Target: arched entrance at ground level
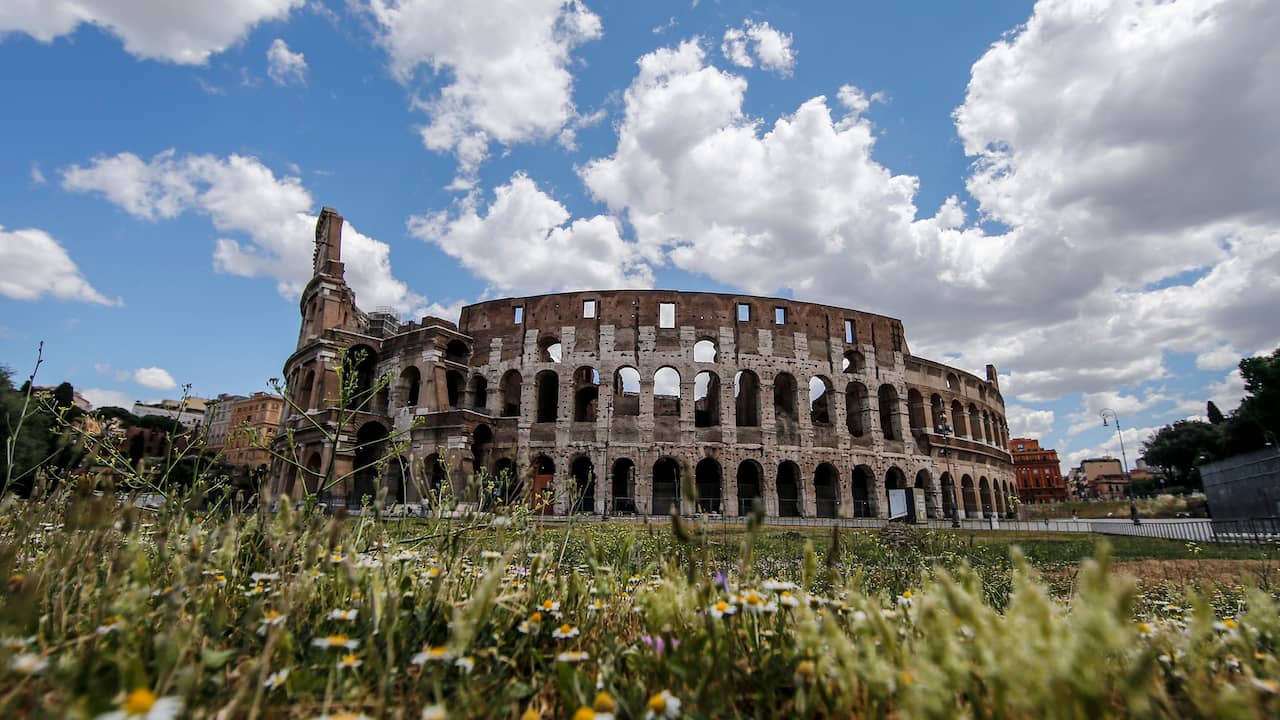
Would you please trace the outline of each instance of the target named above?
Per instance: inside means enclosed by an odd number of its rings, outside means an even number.
[[[530,498],[531,506],[536,513],[545,515],[554,513],[554,500],[555,490],[554,479],[556,468],[553,460],[545,455],[539,455],[532,460],[532,484]]]
[[[776,483],[777,491],[778,517],[800,517],[802,513],[800,494],[799,469],[793,461],[784,461],[778,466]]]
[[[388,429],[379,422],[368,422],[361,426],[356,432],[356,444],[353,461],[353,475],[352,492],[347,498],[347,504],[356,508],[375,501],[378,489],[379,472],[378,463],[384,455],[385,440],[388,435]]]
[[[937,510],[935,488],[932,478],[928,470],[922,469],[917,472],[915,480],[914,487],[922,489],[924,496],[926,517],[934,518],[938,517]]]
[[[570,470],[572,481],[570,490],[571,494],[569,507],[571,513],[594,513],[595,479],[593,464],[587,456],[579,456],[572,462]]]
[[[760,465],[754,460],[745,460],[739,464],[736,475],[737,487],[738,515],[746,515],[752,511],[755,502],[762,499],[762,489],[763,471]]]
[[[487,424],[480,424],[474,430],[472,436],[472,476],[476,481],[484,482],[489,479],[485,477],[487,473],[489,457],[494,439],[493,430]]]
[[[433,504],[439,501],[442,493],[451,493],[448,470],[444,462],[438,455],[433,453],[424,460],[422,477],[426,483],[424,501]]]
[[[635,498],[635,465],[632,460],[625,458],[614,461],[611,472],[611,489],[613,508],[614,513],[637,513]]]
[[[815,469],[814,486],[816,505],[816,516],[822,518],[834,518],[839,516],[839,471],[832,465],[828,463],[822,463]]]
[[[504,457],[495,460],[493,473],[494,495],[503,505],[510,506],[519,500],[522,488],[522,484],[518,475],[514,459]]]
[[[978,499],[973,480],[970,475],[964,474],[961,479],[961,489],[963,497],[963,507],[966,517],[978,517],[979,509]]]
[[[888,511],[887,516],[893,517],[895,509],[900,513],[906,511],[909,515],[910,507],[909,503],[904,507],[900,506],[896,507],[891,503],[891,490],[904,490],[909,488],[907,482],[904,472],[896,467],[890,467],[885,476],[885,494],[882,499],[883,505]],[[899,513],[898,517],[905,517]],[[910,495],[909,490],[906,495]]]
[[[988,479],[984,476],[979,478],[979,490],[982,509],[984,516],[989,517],[994,513],[994,503]]]
[[[305,491],[309,494],[316,494],[320,492],[323,485],[323,479],[322,460],[320,452],[313,452],[305,464],[306,471],[303,475],[303,486]]]
[[[678,463],[673,458],[665,457],[658,460],[653,466],[652,485],[652,497],[651,512],[656,515],[670,514],[673,508],[679,509],[679,491],[680,471]]]
[[[387,507],[404,502],[411,479],[411,471],[408,459],[402,455],[388,461],[385,475],[386,498],[385,502]]]
[[[942,500],[943,516],[947,518],[954,517],[955,499],[955,494],[954,481],[949,473],[943,473],[940,481]]]
[[[871,468],[865,465],[854,467],[852,481],[853,511],[853,517],[875,517],[876,509],[872,504],[872,489],[874,485],[874,476]]]
[[[697,492],[697,512],[721,513],[722,483],[722,473],[720,464],[713,458],[708,457],[700,461],[695,468],[695,484]]]

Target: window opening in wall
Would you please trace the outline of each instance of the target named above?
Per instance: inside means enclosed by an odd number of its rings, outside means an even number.
[[[717,351],[714,341],[704,339],[695,343],[694,348],[694,361],[700,363],[713,363],[716,361]]]
[[[737,303],[737,321],[742,322],[746,322],[750,320],[750,305],[743,303]]]
[[[524,315],[524,306],[516,306],[514,310],[514,324],[519,325],[523,323]]]
[[[831,386],[826,378],[819,376],[813,376],[809,382],[809,406],[811,423],[815,425],[831,425],[830,406],[830,396]]]
[[[892,328],[892,333],[891,337],[892,347],[894,352],[902,352],[902,336],[901,329],[895,325]]]
[[[850,319],[844,319],[844,340],[846,344],[852,344],[855,340],[854,322]]]
[[[775,307],[774,318],[775,325],[784,325],[786,322],[786,307]]]
[[[680,417],[680,397],[681,391],[680,384],[681,380],[678,371],[670,367],[662,367],[654,374],[654,416]]]
[[[760,423],[760,389],[758,377],[752,371],[740,371],[735,375],[734,384],[734,390],[736,409],[736,424],[740,427],[758,427]]]
[[[624,366],[615,373],[613,402],[614,406],[614,416],[637,416],[639,412],[640,380],[639,372],[634,367]]]
[[[713,373],[706,371],[702,371],[695,376],[694,401],[695,427],[712,427],[720,425],[720,411],[719,407],[720,391],[720,383],[718,377]]]
[[[562,356],[562,346],[558,339],[554,337],[548,336],[542,339],[539,344],[542,351],[542,360],[546,362],[560,363]]]
[[[676,307],[675,303],[659,303],[659,327],[667,329],[676,327]]]
[[[583,306],[582,317],[585,319],[592,319],[596,317],[596,301],[592,299],[588,300],[583,300]]]

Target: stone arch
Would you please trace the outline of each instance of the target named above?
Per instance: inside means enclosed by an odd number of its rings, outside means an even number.
[[[478,410],[485,411],[488,409],[488,380],[484,375],[477,373],[472,376],[468,393],[471,400],[471,406]]]
[[[926,430],[927,424],[923,396],[918,390],[911,388],[908,392],[909,426],[912,430]]]
[[[695,363],[716,363],[718,354],[718,347],[714,340],[707,338],[701,338],[694,344],[693,353],[693,358]]]
[[[401,371],[401,388],[404,400],[403,405],[406,407],[415,407],[419,404],[421,387],[421,373],[416,366],[408,366]]]
[[[816,516],[822,518],[834,518],[839,516],[839,477],[840,473],[834,465],[823,462],[816,467],[814,477],[814,487]]]
[[[539,356],[539,360],[543,362],[560,363],[563,355],[563,348],[559,338],[553,335],[544,335],[538,340]]]
[[[905,473],[894,464],[886,470],[884,484],[885,492],[881,499],[887,515],[891,506],[888,500],[888,494],[890,490],[901,489],[909,489],[908,483]]]
[[[303,475],[304,481],[304,489],[307,494],[316,494],[322,492],[324,480],[322,464],[323,460],[320,452],[312,452],[305,464],[306,473]]]
[[[994,500],[988,478],[985,476],[980,476],[978,486],[982,512],[985,517],[991,517],[995,512]]]
[[[973,517],[978,516],[980,512],[980,508],[977,494],[972,477],[967,474],[963,474],[961,480],[962,501],[964,513],[968,517]]]
[[[574,372],[574,422],[593,422],[597,419],[600,376],[597,370],[589,366],[581,366]]]
[[[386,488],[386,503],[388,507],[404,502],[411,479],[409,461],[405,456],[401,455],[388,461],[384,477],[384,484]]]
[[[845,351],[842,362],[842,371],[846,373],[857,374],[864,372],[865,368],[865,357],[861,351],[854,349],[850,349]]]
[[[958,376],[954,373],[948,373],[946,376],[946,386],[948,391],[954,393],[959,393],[961,390],[960,382]]]
[[[695,467],[695,485],[697,492],[697,512],[720,513],[722,509],[722,469],[719,462],[715,458],[705,457]]]
[[[752,370],[741,370],[736,373],[734,383],[736,426],[741,427],[760,427],[760,382],[758,377]]]
[[[681,379],[679,371],[670,366],[663,366],[654,373],[654,417],[679,417],[681,410]]]
[[[902,438],[899,413],[898,414],[899,396],[897,390],[891,385],[886,383],[881,385],[878,391],[879,416],[881,432],[886,440],[898,440]]]
[[[720,381],[718,375],[710,371],[704,370],[697,373],[694,384],[694,413],[695,427],[715,427],[721,425],[720,402]]]
[[[981,418],[976,404],[970,403],[968,407],[968,425],[970,429],[972,439],[979,442],[985,442],[982,429]]]
[[[762,467],[757,461],[748,459],[739,463],[736,474],[737,488],[738,514],[745,515],[751,512],[754,501],[763,499],[763,481],[764,475]]]
[[[316,374],[314,369],[308,367],[302,374],[302,379],[301,384],[295,394],[295,403],[304,411],[315,409],[316,405],[314,394]]]
[[[939,427],[945,423],[945,415],[946,415],[944,402],[941,396],[935,393],[930,397],[930,411],[932,426],[935,433]]]
[[[832,425],[831,401],[833,392],[832,382],[826,376],[816,375],[809,379],[809,391],[808,395],[810,418],[811,424],[818,426],[828,426]]]
[[[638,416],[640,405],[641,375],[636,368],[629,366],[622,366],[614,373],[613,406],[613,416]]]
[[[476,426],[472,434],[471,443],[473,477],[478,479],[488,472],[489,460],[494,441],[494,433],[490,426],[482,423]]]
[[[585,455],[579,455],[570,463],[570,483],[569,513],[589,513],[594,512],[594,502],[596,482],[593,464],[589,457]]]
[[[470,348],[464,341],[457,339],[453,339],[446,344],[444,360],[463,364],[467,364],[471,354]]]
[[[985,438],[988,443],[994,445],[998,444],[993,432],[993,428],[991,420],[991,415],[986,411],[982,411],[982,425]]]
[[[786,372],[780,372],[775,375],[773,385],[773,403],[775,427],[779,444],[788,445],[795,445],[799,443],[798,420],[796,407],[797,401],[797,385],[793,376]]]
[[[614,461],[611,471],[611,492],[614,513],[636,513],[635,483],[636,469],[635,464],[630,458],[620,458]]]
[[[852,481],[853,517],[875,517],[878,509],[874,503],[874,488],[875,484],[874,473],[868,465],[856,465],[852,473]]]
[[[940,477],[940,482],[943,517],[950,518],[955,517],[956,497],[953,478],[949,472],[944,472]]]
[[[353,378],[353,391],[348,403],[348,407],[354,410],[368,410],[373,401],[373,391],[376,380],[376,369],[378,361],[378,355],[372,347],[366,344],[359,344],[348,348],[343,358],[344,370],[344,378]]]
[[[494,464],[493,478],[494,482],[494,494],[505,505],[510,506],[520,499],[522,485],[515,461],[508,457],[497,458]]]
[[[800,472],[798,465],[794,461],[787,460],[780,463],[777,470],[776,488],[779,517],[802,517],[802,502]]]
[[[653,467],[651,513],[657,515],[670,514],[673,509],[679,512],[680,493],[679,489],[680,477],[680,465],[674,458],[664,456],[656,461]]]
[[[554,513],[555,495],[555,478],[556,468],[554,460],[546,454],[539,454],[533,458],[531,463],[532,475],[532,485],[530,491],[530,500],[531,506],[536,513],[545,515]]]
[[[862,437],[867,432],[867,416],[869,412],[869,397],[867,388],[862,382],[852,381],[847,384],[845,393],[846,397],[846,424],[851,437]]]
[[[937,503],[938,495],[937,488],[931,473],[926,469],[923,468],[917,471],[915,478],[914,487],[922,489],[924,492],[926,516],[932,518],[939,517]]]
[[[953,429],[955,436],[966,438],[969,436],[967,428],[965,412],[963,407],[959,400],[953,400],[951,404],[951,417]]]
[[[536,411],[535,422],[543,423],[548,422],[555,423],[558,417],[559,397],[559,382],[557,373],[553,370],[547,370],[539,371],[535,377]]]
[[[447,402],[448,408],[456,408],[462,406],[463,395],[465,384],[465,379],[463,374],[459,371],[450,369],[445,372],[446,378]]]
[[[376,498],[380,478],[383,468],[386,444],[389,429],[379,421],[369,421],[358,427],[356,434],[356,443],[353,455],[352,492],[348,498],[348,505],[360,506],[367,502],[373,502]]]
[[[523,380],[519,371],[513,369],[506,372],[503,376],[500,383],[500,389],[502,397],[502,417],[519,417],[521,412],[521,397]]]

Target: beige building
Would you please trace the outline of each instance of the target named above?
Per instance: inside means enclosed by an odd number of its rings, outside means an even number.
[[[1083,460],[1080,467],[1085,479],[1085,484],[1089,498],[1098,499],[1119,499],[1127,497],[1129,493],[1129,477],[1124,471],[1120,460],[1113,458],[1093,458]]]
[[[244,396],[223,393],[211,400],[207,404],[205,415],[203,421],[205,437],[205,448],[207,452],[214,453],[223,451],[231,425],[231,414],[234,407],[238,402],[249,399]]]
[[[237,400],[231,406],[225,443],[223,447],[223,461],[231,465],[247,468],[251,471],[272,465],[269,451],[261,448],[270,445],[278,429],[284,405],[283,397],[263,392],[258,392],[249,397]]]

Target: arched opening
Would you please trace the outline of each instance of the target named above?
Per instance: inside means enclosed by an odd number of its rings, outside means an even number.
[[[530,496],[531,507],[535,513],[546,515],[554,513],[555,489],[554,478],[556,469],[554,461],[546,455],[538,455],[532,461],[532,484]]]
[[[859,465],[854,468],[852,476],[853,517],[875,517],[876,509],[872,503],[874,480],[874,474],[871,468],[865,465]]]
[[[784,461],[778,466],[776,486],[777,490],[778,513],[779,517],[800,517],[802,513],[800,493],[799,472],[798,466],[793,461]]]
[[[464,375],[459,371],[450,369],[446,371],[447,402],[449,408],[455,408],[460,407],[465,383]]]
[[[862,352],[855,350],[847,350],[844,354],[842,365],[843,372],[853,374],[862,373],[865,369],[865,359]]]
[[[635,499],[635,465],[633,461],[627,458],[620,458],[613,463],[611,474],[611,485],[613,508],[614,513],[637,513]]]
[[[930,400],[931,426],[936,433],[938,429],[945,421],[945,408],[941,396],[937,394],[932,394]]]
[[[419,404],[419,400],[421,385],[421,373],[415,366],[409,366],[402,371],[401,376],[401,389],[403,393],[404,403],[404,407],[415,407]]]
[[[485,424],[479,424],[472,433],[472,467],[473,477],[479,480],[483,479],[487,473],[488,464],[494,439],[494,434],[491,428]]]
[[[810,420],[813,425],[820,426],[828,426],[832,424],[830,408],[830,402],[833,389],[830,380],[823,376],[813,376],[809,382],[809,404]]]
[[[562,346],[558,338],[551,336],[543,336],[539,341],[538,345],[540,352],[540,358],[543,362],[560,363],[562,356]]]
[[[600,375],[593,367],[585,366],[577,369],[574,374],[574,422],[594,422],[597,417]]]
[[[866,432],[866,418],[869,411],[868,390],[860,381],[849,382],[846,388],[846,420],[849,433],[854,437],[862,437]]]
[[[594,513],[595,479],[593,465],[589,458],[585,456],[579,456],[572,462],[570,470],[572,481],[571,513]]]
[[[535,421],[540,423],[549,422],[556,422],[558,414],[559,393],[558,376],[553,370],[544,370],[535,375],[536,406],[537,410]]]
[[[955,501],[955,493],[954,482],[950,473],[943,473],[941,476],[941,489],[943,517],[948,518],[954,517]]]
[[[720,425],[720,408],[719,404],[720,388],[720,382],[718,377],[715,373],[708,371],[701,371],[695,376],[694,393],[694,411],[695,427],[712,427]]]
[[[617,370],[614,377],[613,412],[614,416],[638,416],[639,412],[640,386],[640,375],[636,367],[624,366]]]
[[[445,464],[445,461],[433,452],[423,462],[424,471],[423,476],[426,480],[426,500],[430,503],[434,503],[449,484],[449,471]]]
[[[346,498],[349,506],[360,507],[367,503],[372,503],[376,499],[379,478],[383,468],[379,467],[385,455],[385,441],[389,433],[386,427],[378,422],[367,422],[357,430],[353,462],[353,492]]]
[[[716,362],[717,356],[717,347],[713,340],[703,339],[695,343],[694,348],[694,362],[699,363],[712,363]]]
[[[925,408],[922,394],[918,391],[914,389],[909,389],[908,393],[909,425],[912,430],[923,430],[926,426]]]
[[[657,369],[654,378],[654,416],[659,417],[680,417],[680,376],[677,370],[668,366]]]
[[[883,501],[884,507],[889,509],[889,515],[893,514],[893,506],[889,499],[890,490],[903,490],[908,488],[906,477],[902,470],[894,466],[886,470],[885,479],[885,494]],[[908,500],[907,510],[909,514],[910,506]]]
[[[344,390],[351,390],[347,406],[353,410],[368,411],[374,400],[373,389],[376,379],[377,353],[367,345],[360,344],[352,347],[347,350],[343,360],[344,368]]]
[[[889,440],[901,439],[900,419],[898,411],[899,397],[897,390],[891,385],[886,384],[879,386],[878,397],[880,426],[884,439]]]
[[[695,468],[695,484],[697,492],[697,512],[721,513],[722,485],[722,473],[720,464],[713,458],[708,457],[700,461]]]
[[[472,407],[477,410],[484,411],[488,409],[488,380],[482,375],[476,374],[472,376],[469,392]]]
[[[960,392],[960,385],[958,377],[953,373],[949,373],[946,377],[946,386],[948,391],[955,393]]]
[[[976,491],[972,477],[966,474],[961,477],[961,485],[963,509],[967,517],[976,517],[979,513],[979,503]]]
[[[470,349],[464,341],[455,339],[448,342],[445,349],[445,360],[462,364],[466,364],[471,354]]]
[[[982,510],[985,517],[991,517],[995,513],[994,500],[988,478],[982,476],[979,480],[979,493]]]
[[[760,383],[757,375],[749,370],[743,370],[736,373],[734,383],[736,422],[737,427],[760,427]]]
[[[670,457],[665,457],[658,460],[653,466],[652,485],[652,514],[659,515],[671,514],[673,508],[678,510],[680,471],[678,463]]]
[[[816,469],[814,479],[814,486],[817,518],[834,518],[838,516],[839,502],[839,471],[832,465],[828,463],[821,463]]]
[[[951,413],[953,430],[956,437],[963,437],[967,438],[969,436],[964,408],[958,400],[954,400],[951,405]]]
[[[996,445],[996,439],[993,433],[993,429],[991,421],[991,417],[985,410],[982,414],[982,425],[985,439],[990,444]]]
[[[494,464],[493,478],[494,486],[494,495],[503,505],[510,506],[517,502],[521,494],[522,486],[514,459],[503,457],[496,460]]]
[[[304,410],[313,410],[316,406],[314,395],[315,377],[315,370],[308,369],[303,374],[303,378],[302,383],[295,394],[295,403]]]
[[[750,513],[756,500],[762,498],[762,489],[763,471],[759,463],[753,460],[745,460],[739,464],[736,475],[737,487],[738,515],[745,515]]]
[[[797,400],[797,385],[793,376],[785,372],[777,374],[774,379],[773,396],[775,423],[779,444],[798,445]]]
[[[386,498],[386,505],[390,507],[404,502],[410,478],[408,460],[402,455],[388,461],[385,476],[385,485],[387,489]]]
[[[915,479],[914,487],[923,491],[925,506],[925,512],[927,517],[935,518],[938,517],[933,483],[931,475],[928,470],[922,469],[917,472]]]
[[[500,383],[500,389],[502,396],[502,417],[519,417],[521,409],[522,376],[517,370],[510,370],[504,374]]]
[[[304,475],[304,489],[309,494],[316,494],[321,492],[324,480],[322,466],[322,458],[320,452],[313,452],[308,459],[305,465],[306,471]]]
[[[968,410],[969,414],[968,418],[973,440],[980,442],[985,442],[983,434],[980,414],[975,404],[970,404]]]

